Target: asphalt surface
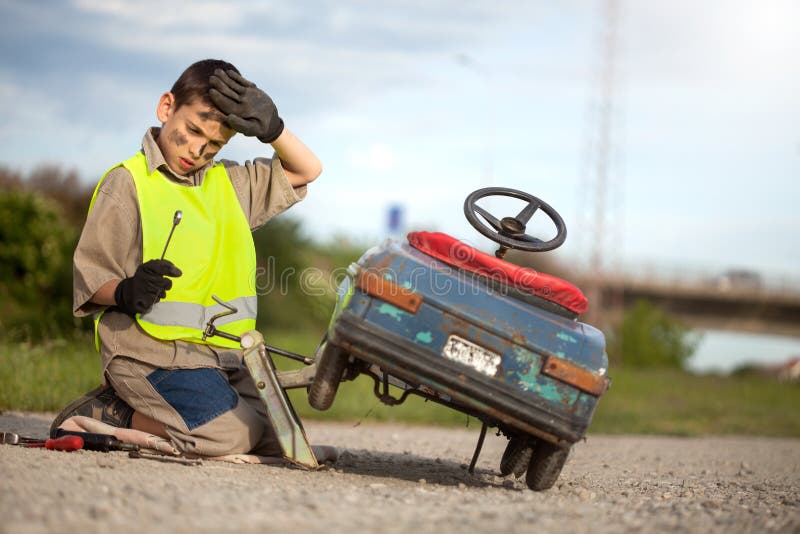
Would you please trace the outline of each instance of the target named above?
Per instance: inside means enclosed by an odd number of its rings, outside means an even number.
[[[208,461],[192,466],[128,457],[126,453],[61,452],[0,445],[0,471],[4,478],[0,491],[0,532],[209,532],[213,531],[268,532],[298,531],[328,533],[364,530],[386,532],[530,532],[534,530],[561,532],[689,531],[694,532],[800,532],[800,440],[750,437],[685,438],[649,436],[594,436],[575,445],[555,488],[545,492],[530,492],[522,480],[499,477],[498,463],[507,439],[489,434],[474,475],[467,471],[479,429],[373,424],[305,422],[311,442],[340,446],[341,457],[334,467],[312,473],[284,466],[244,465]],[[0,413],[0,430],[45,437],[50,418],[45,414]]]

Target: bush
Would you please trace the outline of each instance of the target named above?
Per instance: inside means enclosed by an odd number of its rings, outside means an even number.
[[[259,330],[288,329],[307,329],[320,332],[320,338],[326,327],[335,304],[337,282],[341,277],[336,275],[360,255],[352,246],[324,245],[315,243],[302,232],[301,222],[285,215],[272,220],[253,234],[258,260],[256,281],[259,298]]]
[[[700,340],[700,336],[696,334],[682,323],[648,301],[640,300],[624,313],[621,324],[610,333],[608,352],[622,365],[633,367],[653,367],[682,368],[684,363],[694,352]]]
[[[79,324],[72,319],[72,254],[78,238],[77,229],[65,221],[57,204],[34,193],[19,189],[2,189],[0,193],[0,298],[0,327],[10,339],[29,339],[41,336],[56,336],[74,331]]]
[[[80,328],[91,329],[91,321],[74,319],[72,315],[72,257],[85,217],[92,191],[91,186],[82,186],[75,172],[63,170],[55,166],[40,166],[25,176],[0,165],[0,325],[10,340],[34,341],[36,337],[67,335]],[[286,215],[274,219],[253,234],[258,259],[259,329],[305,329],[324,333],[335,303],[336,273],[358,257],[364,249],[341,242],[318,244],[304,234],[300,221]]]

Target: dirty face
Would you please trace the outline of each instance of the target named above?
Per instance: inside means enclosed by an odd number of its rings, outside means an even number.
[[[208,163],[236,132],[224,124],[224,116],[213,107],[200,101],[193,101],[176,108],[174,97],[170,92],[161,96],[157,110],[157,116],[163,125],[156,141],[169,167],[178,175],[186,175]]]

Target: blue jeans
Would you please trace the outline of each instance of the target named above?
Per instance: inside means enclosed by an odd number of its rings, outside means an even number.
[[[196,369],[157,369],[148,375],[147,379],[162,397],[181,417],[190,431],[212,420],[222,414],[236,407],[238,403],[238,394],[229,384],[227,379],[220,370],[209,368],[200,368]]]
[[[240,363],[238,368],[225,369],[209,368],[187,369],[165,369],[125,356],[116,356],[109,363],[105,373],[108,381],[120,397],[139,413],[164,425],[167,434],[178,449],[185,453],[209,456],[250,453],[268,456],[281,456],[281,448],[274,431],[268,420],[264,404],[246,367]]]

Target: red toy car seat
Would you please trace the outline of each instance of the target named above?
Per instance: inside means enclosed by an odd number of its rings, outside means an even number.
[[[410,232],[407,237],[409,244],[420,251],[449,265],[496,281],[557,305],[577,315],[586,312],[588,308],[588,302],[585,296],[576,286],[557,277],[519,266],[482,252],[446,234],[438,232]]]

